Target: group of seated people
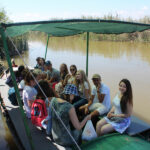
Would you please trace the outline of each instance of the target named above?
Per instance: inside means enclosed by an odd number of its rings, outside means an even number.
[[[47,122],[51,122],[46,124],[48,129],[50,125],[50,133],[54,141],[59,144],[65,146],[72,146],[74,143],[70,136],[62,124],[61,120],[68,130],[77,142],[79,142],[82,133],[82,129],[85,125],[88,120],[92,120],[94,126],[96,130],[97,135],[100,136],[110,132],[116,131],[122,133],[129,127],[130,123],[130,118],[132,111],[133,106],[132,95],[132,88],[130,82],[126,79],[122,79],[119,83],[119,90],[114,99],[111,107],[110,91],[108,86],[103,83],[99,74],[93,74],[92,78],[93,84],[92,90],[87,77],[83,70],[77,70],[77,68],[74,64],[70,66],[70,73],[69,73],[67,65],[63,63],[60,66],[60,70],[53,68],[51,61],[46,61],[42,58],[38,57],[36,66],[32,73],[25,68],[22,72],[22,79],[19,84],[19,89],[22,89],[22,97],[27,118],[32,118],[32,106],[36,99],[40,99],[44,101],[46,106],[47,112]]]

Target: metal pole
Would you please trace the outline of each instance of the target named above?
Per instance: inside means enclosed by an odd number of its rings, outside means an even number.
[[[45,54],[45,59],[46,61],[47,52],[48,44],[50,36],[48,34],[47,41]]]
[[[87,44],[86,42],[87,46],[86,49],[87,47],[86,52],[86,74],[88,78],[88,59],[89,47],[89,32],[87,32],[87,42],[86,40]]]
[[[18,88],[16,81],[15,75],[13,71],[10,57],[7,44],[6,39],[6,37],[4,29],[0,26],[0,30],[3,42],[4,50],[5,54],[9,67],[11,75],[13,82],[13,83],[15,90],[16,95],[18,104],[21,112],[21,114],[25,128],[26,133],[28,137],[29,142],[32,150],[34,150],[34,146],[32,140],[31,133],[29,127],[28,128],[26,117],[24,112],[23,107],[21,100],[21,99]]]

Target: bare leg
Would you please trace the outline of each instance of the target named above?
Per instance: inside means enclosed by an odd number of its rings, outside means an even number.
[[[100,113],[96,110],[91,113],[91,118],[95,117],[96,116],[100,116]]]
[[[102,127],[100,132],[100,136],[101,136],[108,133],[115,131],[114,130],[113,126],[111,124],[107,124],[103,126]]]
[[[100,134],[102,126],[103,126],[108,123],[106,121],[104,118],[98,122],[96,126],[96,132],[99,137],[101,133]]]
[[[99,120],[100,120],[99,117],[100,115],[98,111],[96,110],[94,111],[90,114],[91,116],[91,118],[93,125],[95,128],[96,130],[96,125]]]

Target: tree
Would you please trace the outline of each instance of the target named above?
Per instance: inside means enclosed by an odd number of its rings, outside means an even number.
[[[9,21],[9,19],[7,15],[5,10],[2,8],[0,8],[0,23],[5,23]]]
[[[9,19],[7,15],[5,10],[2,8],[0,8],[0,23],[8,23],[9,21]],[[0,38],[0,59],[3,59],[4,57],[3,46],[1,36]]]

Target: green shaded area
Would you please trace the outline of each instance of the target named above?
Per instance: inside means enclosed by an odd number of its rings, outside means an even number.
[[[6,31],[7,35],[12,37],[16,36],[21,35],[30,31],[39,31],[44,32],[50,35],[51,36],[69,36],[79,34],[86,32],[91,32],[99,34],[117,34],[128,33],[139,32],[150,29],[150,24],[133,23],[129,22],[120,21],[110,20],[98,20],[78,19],[74,19],[70,20],[57,20],[51,21],[31,22],[20,23],[8,24],[2,24],[6,29]]]
[[[89,142],[82,145],[81,148],[83,150],[149,150],[150,148],[150,143],[138,137],[131,137],[127,135],[123,134],[123,135],[116,133],[115,134],[111,134],[107,135],[97,138],[94,140]]]
[[[64,29],[62,29],[58,28],[58,25],[60,24],[47,23],[49,24],[44,24],[38,25],[40,24],[34,25],[26,25],[16,26],[8,27],[6,31],[7,36],[8,36],[12,37],[21,35],[26,33],[30,31],[37,31],[44,32],[52,36],[68,36],[75,35],[81,33],[80,31],[75,31]]]

